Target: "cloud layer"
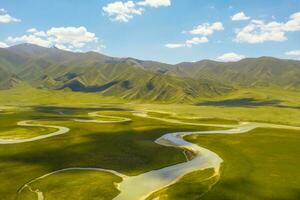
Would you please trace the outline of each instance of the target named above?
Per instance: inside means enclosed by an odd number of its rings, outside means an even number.
[[[251,22],[243,28],[242,29],[238,29],[235,31],[236,35],[235,40],[236,42],[245,43],[255,44],[256,43],[262,43],[266,41],[275,41],[279,42],[286,41],[287,39],[286,34],[287,32],[291,32],[300,31],[300,12],[290,15],[290,19],[286,22],[278,22],[274,21],[266,23],[265,21],[259,20],[251,20]]]
[[[207,36],[212,35],[215,31],[219,31],[224,30],[223,24],[220,22],[216,22],[211,24],[209,23],[204,23],[195,27],[191,30],[187,32],[191,35],[199,35],[196,37],[194,37],[185,41],[184,43],[170,43],[165,45],[165,47],[175,49],[173,48],[191,47],[194,45],[196,45],[209,42],[209,40],[207,37]]]
[[[207,36],[208,35],[212,35],[215,31],[219,31],[224,30],[223,24],[220,22],[216,22],[212,24],[208,23],[204,23],[200,25],[199,25],[192,30],[191,29],[190,34],[197,35],[203,35]]]
[[[166,7],[171,5],[171,1],[169,0],[145,0],[137,2],[129,1],[126,2],[118,1],[108,4],[102,8],[103,12],[113,21],[124,22],[128,22],[136,15],[141,15],[145,11],[145,7],[152,7],[156,8],[161,7]]]
[[[166,7],[171,5],[171,0],[143,0],[145,1],[141,1],[136,4],[143,6],[148,6],[156,8],[163,6],[165,6]]]
[[[293,56],[300,56],[300,50],[292,50],[294,51],[289,51],[285,53],[286,55]]]
[[[219,56],[216,60],[224,62],[235,62],[245,58],[245,56],[244,55],[240,55],[232,52],[231,53],[227,53],[222,55],[223,56]]]
[[[21,20],[14,17],[10,16],[4,8],[1,8],[0,11],[0,23],[10,23],[17,22],[21,22]]]
[[[192,47],[193,45],[197,45],[202,43],[206,43],[209,42],[208,38],[206,37],[194,37],[191,39],[187,40],[183,43],[170,43],[165,45],[165,47],[173,49],[176,48],[188,47]]]
[[[83,25],[79,27],[53,27],[46,31],[38,31],[37,29],[33,28],[27,30],[28,34],[22,36],[16,37],[8,37],[5,42],[10,45],[13,45],[21,43],[30,43],[45,47],[55,46],[61,49],[74,51],[79,50],[83,47],[90,43],[98,43],[98,39],[94,33],[88,31]]]
[[[145,9],[139,8],[137,8],[136,4],[132,1],[123,2],[119,1],[111,3],[110,3],[103,7],[103,11],[109,16],[111,20],[116,21],[123,22],[127,22],[131,19],[132,19],[134,15],[141,15],[144,10]]]
[[[244,12],[241,12],[237,13],[235,15],[231,16],[231,20],[234,21],[235,21],[249,20],[251,18],[248,16],[246,16]]]

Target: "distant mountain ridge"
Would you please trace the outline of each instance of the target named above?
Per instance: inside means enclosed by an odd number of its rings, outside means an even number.
[[[23,83],[29,84],[34,87],[58,90],[66,89],[75,91],[86,92],[98,92],[104,95],[115,96],[127,99],[139,99],[155,101],[161,101],[182,102],[191,101],[203,96],[207,97],[221,95],[245,87],[281,87],[287,89],[296,89],[300,88],[300,62],[292,60],[285,60],[268,57],[254,58],[249,58],[236,62],[225,63],[207,60],[191,63],[182,63],[175,65],[171,65],[153,61],[144,61],[132,58],[117,58],[111,57],[94,52],[80,53],[61,50],[55,47],[47,48],[31,44],[22,44],[0,49],[0,89],[9,89]]]

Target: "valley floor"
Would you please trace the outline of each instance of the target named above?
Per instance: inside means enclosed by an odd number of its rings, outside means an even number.
[[[223,99],[202,100],[202,102],[212,101],[215,105],[204,105],[152,104],[130,103],[106,97],[96,97],[90,98],[88,94],[74,93],[63,97],[69,100],[73,100],[72,105],[66,101],[56,101],[57,97],[61,95],[61,92],[42,93],[35,91],[35,95],[17,99],[18,91],[9,91],[11,100],[0,99],[0,141],[10,140],[26,140],[22,143],[0,144],[0,195],[2,199],[45,199],[49,200],[54,199],[112,199],[118,196],[123,176],[129,177],[139,175],[154,170],[162,169],[191,160],[195,157],[195,152],[187,151],[158,144],[153,141],[168,133],[203,131],[219,131],[229,129],[244,121],[290,125],[273,128],[256,128],[243,134],[231,135],[210,134],[206,135],[191,135],[184,137],[185,140],[198,145],[217,154],[223,160],[220,176],[211,176],[215,172],[211,168],[186,174],[179,181],[151,194],[147,199],[201,199],[299,199],[300,189],[299,159],[300,131],[289,126],[300,127],[300,111],[297,106],[297,95],[292,101],[288,93],[282,98],[282,102],[278,104],[249,106],[254,101],[249,99],[258,97],[257,93],[245,97],[245,93],[236,94],[230,97],[233,101],[228,102]],[[66,127],[70,130],[62,134],[27,142],[26,139],[44,136],[56,131],[54,127]],[[29,127],[17,126],[18,122],[27,121],[44,126]],[[64,169],[70,169],[40,179],[34,180],[49,173]],[[108,169],[118,172],[98,171],[90,168]],[[0,92],[0,97],[6,98],[4,92]],[[269,99],[278,95],[269,93]],[[83,168],[91,170],[78,170]]]

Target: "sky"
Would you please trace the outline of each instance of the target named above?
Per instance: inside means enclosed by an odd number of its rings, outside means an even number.
[[[80,52],[95,51],[111,56],[120,57],[132,57],[143,60],[153,60],[167,63],[192,62],[207,59],[223,61],[237,61],[246,57],[271,56],[275,57],[300,60],[300,0],[175,0],[61,0],[57,1],[49,0],[0,0],[0,47],[3,48],[26,42],[48,47],[56,46],[61,49]]]

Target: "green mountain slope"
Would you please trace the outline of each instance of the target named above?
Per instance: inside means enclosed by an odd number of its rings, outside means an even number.
[[[132,58],[116,58],[103,55],[95,52],[81,53],[70,52],[54,48],[45,48],[30,44],[22,44],[4,49],[0,49],[0,89],[8,89],[20,84],[25,83],[37,88],[43,88],[57,90],[69,90],[81,92],[98,92],[108,96],[117,96],[125,99],[174,102],[182,102],[193,101],[198,98],[222,95],[237,89],[247,87],[272,87],[272,86],[295,89],[300,87],[300,62],[291,60],[283,60],[265,57],[254,59],[245,59],[239,62],[229,63],[224,63],[206,60],[194,63],[181,63],[177,65],[170,65],[153,61],[143,61]]]
[[[206,60],[195,63],[184,63],[177,65],[176,69],[169,72],[171,74],[175,74],[179,76],[186,76],[191,77],[195,79],[200,79],[204,77],[219,81],[226,84],[233,85],[241,87],[250,87],[261,86],[265,87],[272,86],[278,86],[288,88],[292,88],[299,87],[300,75],[300,62],[292,60],[285,60],[268,57],[262,57],[260,58],[249,58],[236,62],[224,63]]]
[[[16,75],[3,69],[0,66],[0,89],[8,89],[16,86],[22,82],[20,78]]]

